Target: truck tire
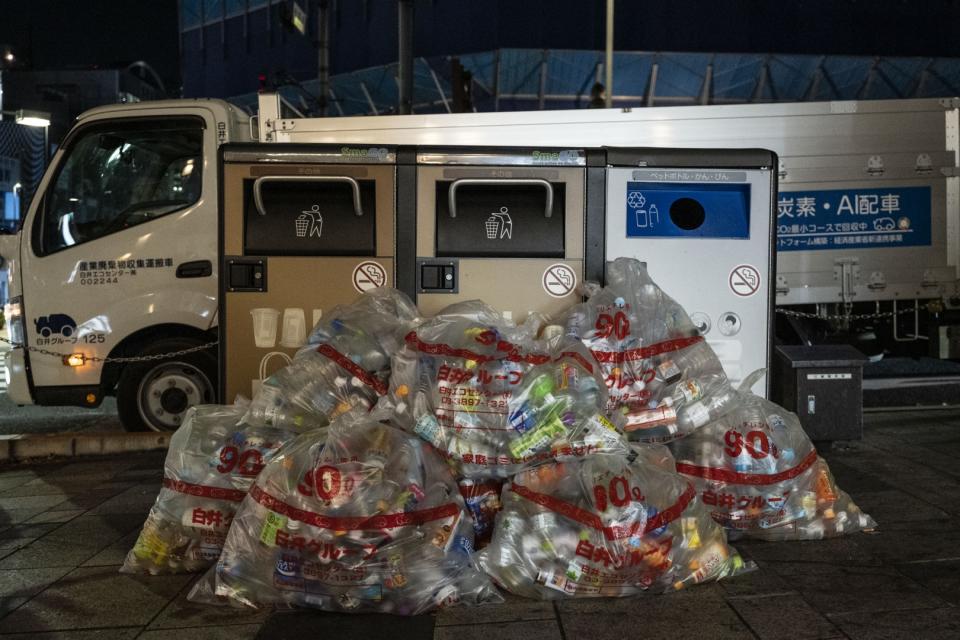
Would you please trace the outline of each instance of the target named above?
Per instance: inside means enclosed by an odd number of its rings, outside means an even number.
[[[216,402],[217,374],[216,350],[212,348],[168,359],[127,364],[120,373],[117,389],[117,405],[120,419],[126,431],[174,431],[179,427],[189,406],[200,404],[210,404]],[[181,338],[166,338],[158,340],[142,351],[139,355],[150,355],[174,352],[200,345],[203,341],[185,337]]]

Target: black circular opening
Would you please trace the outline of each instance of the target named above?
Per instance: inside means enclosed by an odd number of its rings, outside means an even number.
[[[703,223],[705,219],[705,212],[703,206],[697,201],[691,198],[680,198],[673,202],[670,208],[670,218],[675,225],[685,230],[694,230],[700,227]]]
[[[169,413],[178,414],[186,410],[189,400],[186,393],[182,390],[178,388],[169,388],[162,393],[160,402],[164,410]]]

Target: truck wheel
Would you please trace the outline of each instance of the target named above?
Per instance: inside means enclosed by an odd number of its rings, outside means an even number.
[[[119,418],[127,431],[173,431],[179,427],[188,408],[193,405],[214,403],[216,399],[217,368],[216,350],[212,348],[169,359],[132,363],[125,366],[120,375],[117,388],[117,402]],[[190,348],[203,343],[198,340],[187,338],[165,338],[151,344],[141,355],[163,354]]]

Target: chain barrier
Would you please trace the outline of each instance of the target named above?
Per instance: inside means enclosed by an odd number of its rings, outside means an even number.
[[[782,315],[798,318],[847,321],[891,318],[897,315],[915,312],[915,307],[909,307],[901,310],[868,314],[832,314],[822,315],[813,313],[777,308],[776,312]],[[115,357],[83,356],[85,361],[104,363],[131,363],[156,361],[203,351],[217,346],[219,341],[213,341],[197,346],[172,352],[139,356]],[[30,352],[64,359],[76,354],[55,351],[39,347],[29,346],[0,337],[0,341],[9,345],[15,349],[24,348]]]
[[[918,307],[910,307],[896,311],[880,312],[869,314],[829,314],[823,315],[815,313],[802,312],[785,309],[777,308],[776,312],[783,315],[793,317],[813,319],[834,320],[842,320],[847,321],[891,318],[898,315],[902,315],[908,313],[913,313],[917,311]]]
[[[104,357],[83,355],[84,362],[115,363],[131,363],[156,361],[189,354],[212,348],[218,345],[218,340],[200,345],[168,353],[123,357]],[[0,337],[0,342],[11,345],[14,349],[23,348],[30,352],[56,357],[62,360],[75,355],[74,353],[64,353],[14,342],[8,339]]]

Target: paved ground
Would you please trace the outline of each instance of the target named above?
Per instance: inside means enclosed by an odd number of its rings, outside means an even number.
[[[31,406],[17,407],[9,398],[5,392],[0,392],[0,435],[27,433],[55,433],[89,431],[124,431],[117,415],[115,399],[111,398],[105,399],[101,406],[95,409],[76,407],[43,407]]]
[[[106,398],[100,407],[93,409],[78,407],[40,407],[32,406],[18,407],[10,400],[5,391],[7,384],[5,368],[0,366],[0,435],[27,433],[56,433],[86,431],[123,431],[117,414],[116,403],[113,398]],[[0,341],[0,365],[9,346]],[[1,329],[0,338],[7,338],[6,329]]]
[[[588,638],[732,638],[791,639],[960,638],[960,487],[960,414],[901,414],[870,415],[864,441],[854,448],[834,450],[826,455],[841,486],[880,523],[880,532],[827,541],[796,543],[739,543],[738,548],[761,566],[753,574],[671,595],[619,600],[576,600],[557,604],[509,599],[505,605],[445,610],[438,615],[404,619],[381,616],[347,616],[308,612],[248,612],[193,605],[184,599],[194,577],[130,577],[116,571],[133,542],[159,487],[162,456],[147,454],[97,460],[0,469],[0,638],[193,640],[208,639],[351,637],[431,638],[464,640],[519,637],[527,640]]]

